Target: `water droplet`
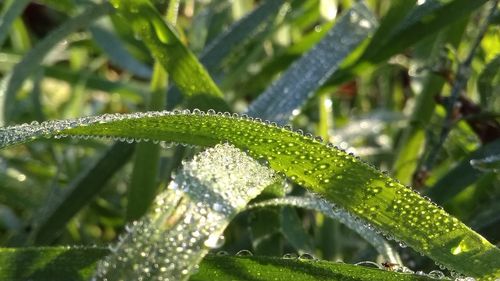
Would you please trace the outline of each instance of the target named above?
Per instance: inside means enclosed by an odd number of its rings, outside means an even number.
[[[236,256],[253,256],[253,253],[251,251],[245,249],[238,251],[236,254]]]
[[[299,255],[298,259],[301,260],[315,260],[315,257],[313,255],[306,253],[302,253],[304,254]]]

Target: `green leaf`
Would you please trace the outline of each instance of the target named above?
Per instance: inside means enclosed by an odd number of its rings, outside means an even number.
[[[283,74],[279,80],[274,83],[252,103],[247,112],[252,116],[260,117],[267,120],[275,121],[279,123],[288,123],[289,119],[293,116],[293,112],[302,106],[308,98],[312,96],[317,89],[322,86],[331,75],[337,70],[341,63],[351,52],[355,47],[371,33],[376,25],[375,19],[369,10],[361,3],[357,3],[348,11],[342,16],[334,26],[316,46],[297,61]]]
[[[88,26],[97,19],[110,12],[112,9],[108,3],[103,4],[92,5],[82,13],[67,21],[43,39],[23,57],[22,61],[15,66],[11,73],[5,76],[0,83],[0,125],[9,121],[15,108],[13,104],[16,94],[24,82],[33,71],[39,67],[47,53],[58,43],[70,34],[80,29]]]
[[[136,35],[144,42],[151,52],[153,56],[165,69],[176,85],[184,94],[191,106],[196,107],[204,107],[209,106],[221,110],[229,110],[226,104],[222,99],[223,95],[208,73],[197,59],[193,53],[184,46],[169,23],[165,22],[162,17],[150,2],[146,0],[115,0],[111,3],[117,8],[119,14],[129,22]]]
[[[500,277],[500,250],[461,222],[417,193],[357,158],[345,152],[312,138],[275,125],[252,120],[245,116],[239,117],[228,114],[205,114],[197,110],[193,114],[187,112],[153,112],[124,115],[108,115],[30,125],[26,124],[4,128],[0,132],[0,147],[26,142],[44,136],[87,136],[120,138],[124,140],[145,139],[156,141],[177,142],[203,146],[212,146],[225,140],[246,151],[254,158],[263,161],[267,161],[272,169],[287,176],[293,181],[307,188],[368,222],[374,227],[428,256],[444,266],[472,277]]]
[[[193,281],[204,280],[232,280],[239,281],[260,280],[264,281],[271,280],[350,280],[354,281],[383,280],[391,281],[420,280],[436,280],[429,277],[412,275],[353,265],[312,260],[271,258],[267,257],[241,257],[208,255],[200,264],[199,272],[189,279]],[[0,248],[0,279],[14,281],[30,280],[35,281],[81,281],[88,280],[91,276],[95,262],[109,253],[108,249],[85,247],[47,247],[45,248]]]

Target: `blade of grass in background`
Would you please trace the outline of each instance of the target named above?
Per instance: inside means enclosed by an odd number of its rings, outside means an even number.
[[[111,63],[124,69],[141,78],[150,78],[152,72],[150,68],[130,55],[130,53],[126,50],[122,41],[116,36],[109,18],[102,18],[95,23],[90,27],[90,31],[95,42],[105,53],[110,59]]]
[[[0,25],[0,47],[2,47],[5,40],[9,34],[9,30],[14,21],[21,15],[24,9],[30,1],[28,0],[11,0],[9,1],[4,1],[3,6],[2,14],[0,16],[1,20]]]
[[[498,55],[488,63],[478,78],[477,83],[477,87],[480,97],[481,105],[487,108],[495,108],[498,104],[494,97],[495,93],[498,95],[499,83],[494,81],[500,81],[500,55]],[[493,103],[491,107],[487,105]]]
[[[357,3],[348,11],[344,14],[322,40],[310,51],[304,55],[297,61],[283,74],[279,80],[275,82],[250,105],[247,112],[250,115],[273,121],[280,123],[288,123],[295,110],[299,109],[309,97],[311,97],[317,89],[323,85],[326,81],[338,68],[345,57],[349,55],[351,51],[372,32],[376,24],[374,17],[368,9],[361,3]]]
[[[479,177],[483,175],[483,172],[475,168],[471,164],[471,160],[484,158],[493,155],[500,154],[500,140],[498,140],[481,147],[473,152],[465,159],[452,169],[436,182],[433,186],[426,190],[426,195],[432,198],[432,200],[439,204],[442,204],[456,195],[466,188],[468,186],[476,181]]]
[[[69,184],[65,194],[56,202],[51,201],[50,204],[45,205],[46,210],[42,210],[41,215],[35,216],[34,226],[35,226],[33,239],[35,244],[49,244],[60,232],[71,218],[83,207],[89,203],[116,172],[121,169],[133,152],[134,145],[125,143],[118,143],[113,146],[83,172]]]
[[[33,140],[42,136],[107,136],[131,141],[143,139],[208,146],[227,141],[241,149],[247,150],[251,156],[262,161],[267,161],[272,169],[285,175],[296,183],[317,193],[327,199],[368,222],[375,228],[408,245],[446,267],[469,276],[494,278],[500,276],[500,250],[464,224],[414,191],[351,155],[306,136],[274,125],[242,118],[232,117],[229,113],[217,115],[195,111],[193,115],[189,113],[153,112],[124,115],[108,115],[30,125],[26,124],[0,129],[0,148]]]
[[[487,0],[470,1],[468,0],[454,0],[450,1],[442,0],[429,0],[420,5],[416,6],[408,12],[408,9],[413,1],[405,1],[399,5],[394,6],[390,13],[387,24],[382,25],[386,27],[377,32],[366,48],[362,55],[342,65],[341,69],[331,78],[328,84],[338,84],[352,78],[357,72],[368,69],[388,59],[392,56],[403,51],[407,48],[426,37],[433,35],[449,25],[467,17],[473,12],[487,2]],[[406,12],[406,15],[402,21],[401,16]],[[393,24],[399,21],[398,25]],[[398,10],[401,6],[402,10]]]
[[[432,281],[431,276],[418,276],[347,264],[303,259],[288,259],[264,257],[241,257],[209,255],[200,264],[199,271],[189,279],[193,281],[220,280],[249,281],[249,279],[258,281],[277,280],[308,280],[316,281],[321,280],[329,281],[336,280],[369,281],[375,280],[402,281]],[[1,280],[18,281],[24,280],[43,281],[86,281],[91,277],[93,267],[97,261],[109,253],[109,250],[103,248],[81,247],[70,248],[66,247],[46,247],[44,248],[25,248],[21,249],[7,248],[0,248],[0,263],[5,266],[0,268],[0,276]]]
[[[423,41],[414,47],[414,63],[409,71],[418,73],[412,77],[416,96],[414,108],[408,126],[403,130],[401,138],[399,139],[393,169],[395,177],[406,184],[411,184],[413,175],[418,164],[418,160],[425,142],[425,130],[433,115],[436,103],[435,98],[441,91],[445,83],[444,78],[435,73],[436,69],[432,69],[433,66],[438,66],[444,49],[447,44],[456,48],[460,44],[461,38],[466,26],[467,21],[462,21],[451,26],[446,30],[439,34]]]
[[[7,123],[12,119],[15,107],[15,96],[23,83],[36,68],[39,67],[48,52],[57,44],[70,34],[80,29],[88,26],[94,21],[110,12],[112,9],[108,3],[93,5],[82,13],[67,21],[42,40],[23,57],[22,61],[15,66],[12,72],[5,76],[0,83],[0,125]]]
[[[203,108],[212,108],[220,110],[229,110],[225,102],[223,102],[223,95],[208,73],[194,55],[182,43],[171,26],[163,20],[163,18],[149,1],[145,0],[131,1],[133,0],[115,0],[111,3],[118,9],[118,13],[129,21],[132,28],[138,37],[144,42],[151,52],[154,58],[159,61],[168,73],[170,77],[185,96],[191,106]]]

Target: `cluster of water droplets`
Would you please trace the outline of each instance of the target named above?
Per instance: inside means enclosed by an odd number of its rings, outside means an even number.
[[[267,186],[277,180],[271,171],[236,148],[227,144],[221,144],[196,155],[192,160],[183,163],[183,167],[166,190],[157,197],[150,213],[142,219],[127,226],[126,233],[121,236],[117,244],[111,248],[112,254],[99,263],[94,279],[111,281],[122,280],[159,280],[163,281],[184,280],[197,269],[197,265],[208,251],[222,246],[224,240],[222,232],[233,217],[246,206],[247,202],[256,196]]]

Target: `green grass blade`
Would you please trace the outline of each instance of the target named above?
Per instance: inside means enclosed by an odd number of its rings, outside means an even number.
[[[470,154],[467,158],[463,160],[436,182],[433,186],[426,190],[426,195],[432,198],[432,200],[441,205],[462,191],[468,186],[477,181],[484,173],[470,165],[472,160],[484,158],[492,155],[496,155],[500,154],[500,140],[498,140],[483,146]]]
[[[94,21],[110,12],[112,9],[108,3],[93,5],[82,13],[67,21],[42,40],[24,56],[22,61],[15,66],[11,73],[5,76],[0,83],[0,125],[9,121],[15,107],[13,103],[17,92],[28,77],[41,63],[48,52],[58,43],[70,34],[80,29],[88,26]]]
[[[315,47],[292,65],[285,73],[252,103],[248,110],[249,115],[263,118],[263,119],[275,121],[279,123],[287,123],[292,116],[293,111],[300,108],[304,103],[317,89],[323,85],[326,81],[338,68],[345,57],[363,40],[369,35],[376,25],[374,17],[368,9],[361,3],[357,3],[339,19],[335,25]]]
[[[252,157],[268,162],[272,169],[287,176],[293,181],[317,193],[329,201],[338,205],[368,222],[374,227],[428,256],[444,266],[472,277],[500,277],[500,250],[464,224],[412,190],[353,156],[310,137],[274,125],[226,114],[207,114],[197,111],[192,114],[188,112],[154,112],[125,115],[108,115],[71,120],[53,121],[41,124],[12,126],[0,129],[0,148],[33,140],[42,136],[79,136],[112,137],[125,140],[144,139],[156,141],[176,142],[204,146],[211,146],[226,140],[241,149],[247,150]]]
[[[434,280],[429,277],[412,275],[353,265],[312,260],[287,259],[263,257],[241,257],[209,255],[201,262],[199,272],[189,279],[193,281],[204,280],[230,280],[241,281],[256,280],[260,281],[275,280],[310,280],[314,281],[321,280],[341,280],[364,281],[380,280],[395,281],[417,281]],[[91,277],[92,269],[97,261],[109,253],[109,250],[102,248],[80,247],[43,247],[38,248],[0,248],[0,280],[16,281],[28,280],[37,281],[86,281]]]
[[[147,78],[151,77],[152,72],[150,67],[135,59],[126,49],[123,42],[116,36],[109,18],[102,18],[90,27],[90,31],[95,42],[105,53],[113,64],[131,72],[133,74],[143,78]]]
[[[82,173],[70,183],[65,195],[56,203],[51,201],[49,206],[44,206],[50,210],[45,218],[36,217],[34,236],[34,242],[37,244],[48,244],[59,234],[61,230],[72,217],[85,206],[100,192],[107,182],[126,162],[131,155],[133,151],[134,146],[126,143],[118,143],[105,152],[94,164],[89,166],[87,170]]]
[[[481,99],[481,104],[487,108],[490,100],[496,91],[498,95],[498,83],[495,83],[495,78],[498,82],[500,79],[500,55],[498,55],[488,63],[483,70],[478,78],[477,83],[477,88],[479,92]],[[494,104],[491,108],[495,108]]]
[[[173,27],[164,21],[162,17],[150,2],[146,0],[133,1],[131,0],[115,0],[111,1],[118,11],[118,13],[129,21],[132,28],[138,37],[144,42],[151,52],[153,56],[165,69],[178,88],[182,91],[191,106],[198,107],[204,107],[208,106],[222,110],[228,110],[227,105],[222,100],[223,95],[208,73],[192,52],[187,49],[182,43],[176,34]]]
[[[297,258],[293,259],[287,259],[271,257],[263,257],[259,256],[251,257],[247,257],[217,256],[211,255],[206,257],[200,265],[200,271],[189,279],[192,281],[219,280],[251,281],[286,280],[317,281],[342,281],[346,280],[357,281],[365,281],[382,280],[387,281],[396,280],[400,281],[411,280],[434,280],[427,276],[422,276],[400,273],[361,266],[347,264]]]
[[[381,30],[375,34],[372,40],[359,57],[345,64],[332,78],[329,83],[337,84],[351,78],[357,72],[387,60],[392,56],[403,51],[424,38],[442,30],[451,24],[463,19],[487,2],[487,0],[472,1],[466,0],[431,0],[415,7],[410,11],[405,13],[409,7],[410,2],[399,4],[403,6],[394,6],[394,10],[388,14],[388,24],[384,24],[384,19],[382,19],[382,26],[388,27]],[[404,8],[398,11],[396,7],[404,7]],[[403,14],[407,15],[401,20]],[[395,24],[399,20],[399,24]]]
[[[258,33],[257,28],[278,12],[283,3],[283,0],[277,0],[275,1],[266,1],[246,16],[234,24],[223,33],[216,37],[203,51],[200,56],[200,60],[206,68],[209,73],[216,73],[216,68],[220,66],[221,61],[236,47],[244,41]]]
[[[425,130],[433,115],[436,103],[435,98],[436,93],[440,93],[445,83],[444,79],[430,70],[426,70],[416,75],[413,79],[413,83],[421,87],[413,87],[421,90],[416,91],[415,105],[408,126],[403,130],[402,135],[398,143],[393,169],[395,177],[406,184],[412,183],[412,177],[417,167],[419,158],[425,141]],[[415,65],[411,66],[416,69],[421,68],[428,68],[429,66],[438,64],[442,51],[446,44],[457,47],[465,29],[465,25],[462,21],[447,30],[437,35],[422,41],[414,47],[414,57]]]
[[[4,8],[0,17],[2,19],[0,23],[0,47],[2,47],[9,33],[9,30],[15,19],[21,15],[24,9],[30,1],[28,0],[13,0],[11,1],[7,1],[3,4]]]

